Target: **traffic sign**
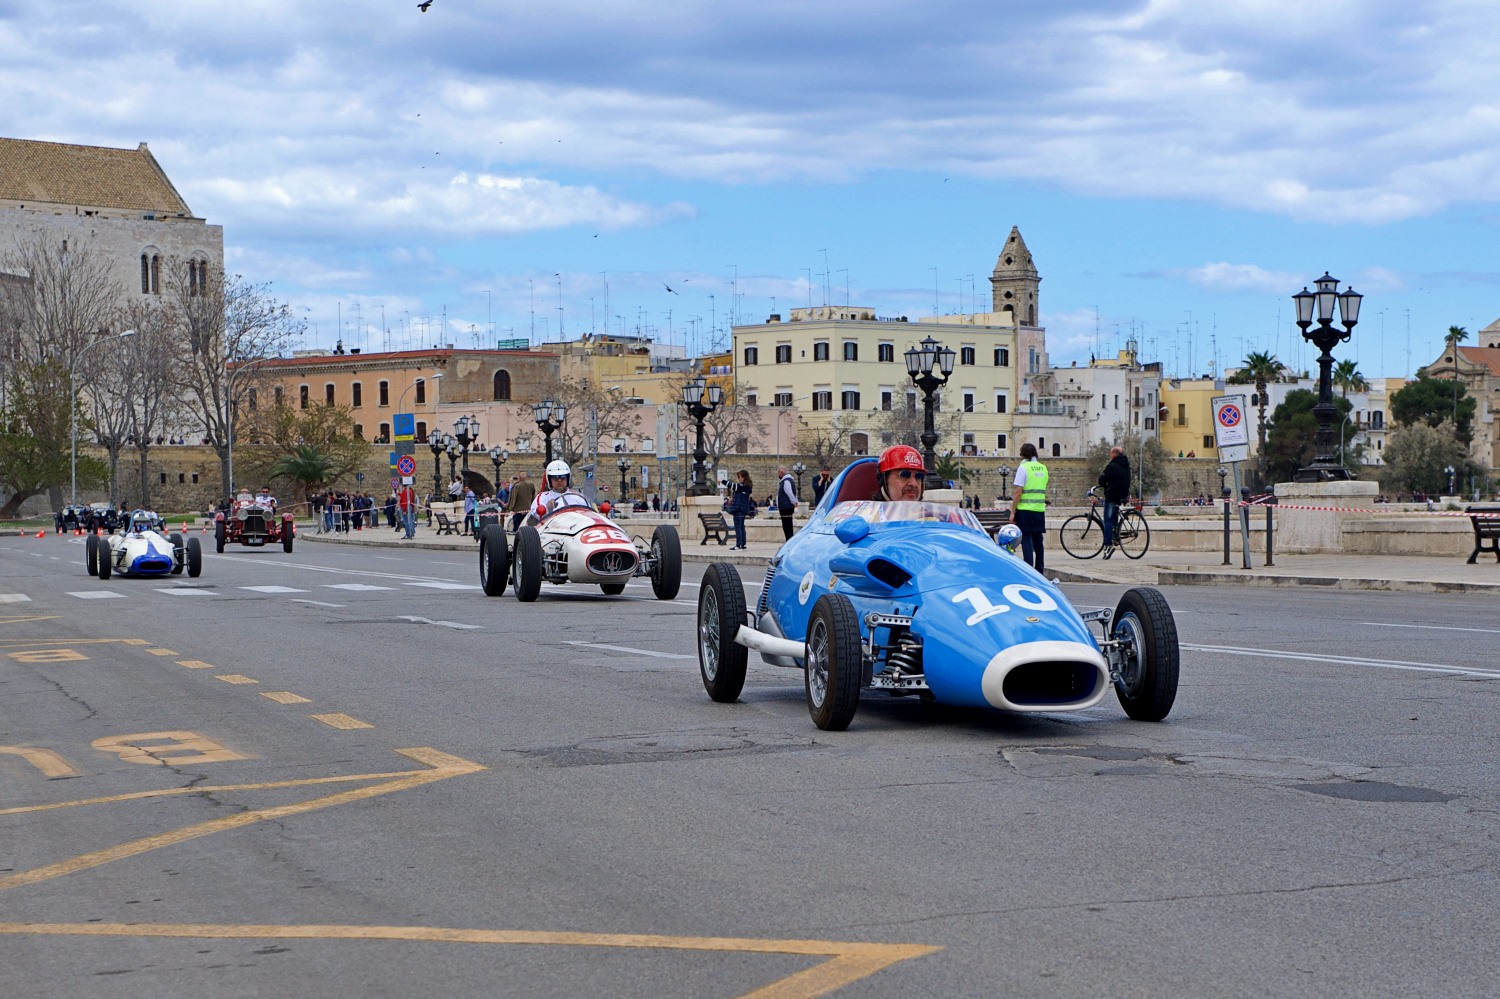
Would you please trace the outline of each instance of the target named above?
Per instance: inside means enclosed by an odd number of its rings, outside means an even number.
[[[415,461],[412,455],[403,455],[397,460],[396,467],[400,476],[412,476],[415,472]]]
[[[1215,439],[1221,461],[1232,462],[1242,461],[1248,459],[1249,443],[1249,422],[1246,418],[1246,397],[1242,395],[1212,397],[1214,419]]]

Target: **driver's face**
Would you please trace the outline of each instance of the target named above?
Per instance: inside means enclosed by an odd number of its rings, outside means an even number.
[[[566,487],[567,479],[565,476],[554,476],[549,479],[551,486],[554,491],[562,491]]]
[[[922,498],[924,487],[923,473],[909,469],[899,469],[887,473],[886,490],[891,499],[897,501],[916,501]]]

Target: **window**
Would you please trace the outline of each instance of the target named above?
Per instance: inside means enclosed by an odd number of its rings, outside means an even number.
[[[248,390],[248,408],[253,411],[257,408],[257,389],[253,387]]]
[[[1177,416],[1174,425],[1178,427],[1186,426],[1185,404],[1179,403],[1177,407]]]
[[[895,354],[893,343],[883,342],[878,345],[878,361],[886,363],[893,363]]]
[[[1004,347],[996,347],[994,351],[994,366],[1006,367],[1010,367],[1010,352],[1008,348]]]
[[[284,406],[284,389],[280,386],[274,387],[274,404],[278,407]]]
[[[746,346],[743,351],[744,365],[749,366],[753,366],[758,365],[758,346]]]
[[[167,473],[161,472],[159,474],[159,478],[160,484],[166,485],[167,481]]]
[[[1119,395],[1114,393],[1113,400],[1113,407],[1117,412],[1119,408]]]
[[[1060,444],[1054,443],[1052,447],[1051,453],[1053,457],[1061,457],[1061,449]]]
[[[300,385],[299,394],[299,408],[304,410],[308,408],[309,402],[309,386],[305,385]]]
[[[195,485],[199,483],[199,473],[195,472],[191,474],[191,482]]]
[[[185,484],[186,480],[186,473],[178,473],[178,484]]]
[[[832,395],[831,390],[821,390],[812,392],[812,407],[814,411],[832,410]]]
[[[1370,421],[1371,429],[1376,430],[1384,430],[1384,415],[1383,411],[1370,411]]]
[[[867,455],[869,452],[869,435],[864,432],[855,432],[850,434],[850,450],[852,455]]]
[[[893,390],[881,390],[881,410],[887,412],[891,411],[893,407]]]
[[[997,450],[1003,454],[1007,447],[1007,434],[1003,433],[999,433],[997,436]]]
[[[1215,439],[1213,435],[1203,435],[1203,447],[1206,449],[1212,449],[1215,445]]]
[[[335,403],[335,386],[330,383],[325,385],[325,404],[332,407]]]
[[[426,422],[417,422],[415,426],[415,436],[418,443],[426,443],[428,436]]]
[[[418,379],[415,383],[415,403],[422,406],[426,401],[426,392],[425,379]]]
[[[391,439],[391,431],[390,424],[382,422],[379,426],[379,434],[381,442],[389,443]]]
[[[842,410],[854,410],[856,411],[860,409],[860,392],[846,389],[842,391],[841,404]]]
[[[995,410],[997,414],[1003,414],[1008,412],[1008,396],[1004,393],[997,393],[995,397]]]
[[[383,408],[390,405],[389,381],[383,380],[378,383],[378,405]]]
[[[843,359],[846,361],[858,361],[858,343],[855,341],[845,341],[843,345]]]
[[[150,293],[150,282],[149,259],[148,255],[143,253],[140,258],[141,291],[143,295]]]
[[[976,365],[976,349],[972,346],[962,346],[960,349],[960,365]]]
[[[358,408],[362,407],[362,384],[358,382],[354,382],[351,387],[351,407]]]
[[[758,396],[754,393],[748,393],[746,396],[746,405],[753,407],[758,406]]]
[[[359,440],[364,441],[364,433],[362,424],[355,424],[354,429],[354,436]]]
[[[1038,441],[1038,451],[1045,451],[1046,445],[1045,438],[1039,436]]]
[[[151,294],[160,295],[160,255],[153,255],[151,258],[150,277],[151,287]]]
[[[917,392],[913,390],[908,390],[907,395],[907,413],[916,413],[918,408]]]
[[[829,360],[829,343],[826,341],[816,341],[814,344],[814,352],[813,361],[825,361]]]
[[[975,397],[973,392],[965,391],[963,394],[963,412],[968,413],[973,413],[975,406]]]
[[[773,405],[780,407],[789,407],[793,405],[792,392],[777,392],[774,396]]]
[[[493,401],[509,401],[512,397],[512,389],[511,376],[506,369],[497,370],[493,378],[493,390],[492,397]]]
[[[775,359],[775,363],[780,364],[791,363],[792,360],[790,344],[779,344],[776,346]]]

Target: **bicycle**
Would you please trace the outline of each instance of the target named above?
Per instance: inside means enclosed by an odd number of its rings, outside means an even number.
[[[1100,510],[1101,501],[1097,487],[1089,489],[1090,509],[1086,514],[1077,514],[1065,520],[1059,529],[1059,540],[1063,549],[1071,556],[1080,559],[1094,559],[1104,548],[1104,525]],[[1114,546],[1132,560],[1142,558],[1149,548],[1150,533],[1148,524],[1137,506],[1123,506],[1118,516],[1114,532]]]

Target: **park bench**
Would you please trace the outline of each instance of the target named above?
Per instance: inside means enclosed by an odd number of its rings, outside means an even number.
[[[1475,538],[1475,548],[1467,560],[1467,564],[1474,564],[1482,551],[1493,552],[1500,563],[1500,507],[1484,507],[1470,506],[1465,509],[1470,516]]]
[[[1001,527],[1011,522],[1010,509],[980,509],[972,512],[986,532],[993,538]]]
[[[704,527],[705,535],[700,544],[705,546],[710,537],[715,538],[720,546],[724,545],[729,540],[731,530],[722,513],[701,513],[697,515]]]
[[[435,511],[434,516],[438,525],[437,535],[443,535],[447,534],[452,535],[459,535],[459,523],[451,519],[444,513]]]

